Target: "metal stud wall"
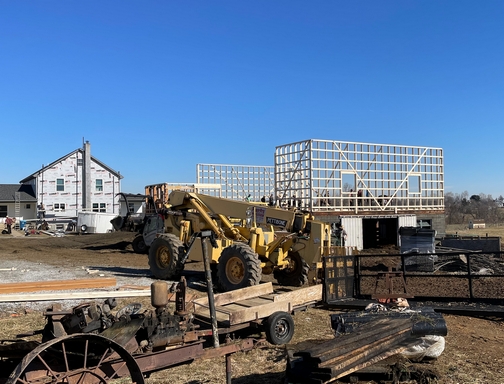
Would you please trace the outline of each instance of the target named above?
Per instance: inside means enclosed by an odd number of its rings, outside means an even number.
[[[333,211],[352,213],[379,212],[444,211],[444,175],[443,152],[440,148],[347,142],[324,140],[308,140],[275,147],[275,190],[281,206],[289,207],[294,205],[311,210],[312,212]]]
[[[250,200],[258,202],[263,196],[267,200],[270,194],[274,194],[274,166],[233,165],[213,164],[197,164],[197,183],[204,184],[217,184],[221,185],[221,197],[238,200],[245,200],[250,194]]]

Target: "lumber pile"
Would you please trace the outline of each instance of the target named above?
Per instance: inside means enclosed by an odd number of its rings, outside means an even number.
[[[381,319],[350,334],[344,335],[314,346],[308,349],[289,354],[286,374],[289,383],[325,383],[343,377],[401,352],[417,341],[416,337],[411,335],[411,319]]]
[[[336,336],[334,339],[312,346],[305,350],[288,353],[287,377],[289,383],[327,383],[355,372],[360,371],[392,356],[399,354],[419,342],[419,337],[428,335],[447,336],[447,327],[444,318],[429,307],[425,307],[415,310],[387,310],[379,312],[370,312],[366,311],[331,315],[331,326]]]

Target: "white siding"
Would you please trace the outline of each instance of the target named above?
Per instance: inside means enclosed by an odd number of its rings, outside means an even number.
[[[398,216],[398,231],[397,236],[398,238],[397,243],[399,246],[401,245],[399,232],[399,228],[404,227],[416,227],[417,225],[417,220],[416,215],[406,215],[402,216]]]
[[[403,227],[415,227],[417,226],[417,222],[416,215],[403,215],[398,217],[398,228]]]
[[[83,186],[83,167],[77,164],[78,159],[82,159],[82,152],[75,152],[52,167],[43,171],[38,175],[37,182],[37,198],[39,202],[44,204],[46,212],[46,217],[76,217],[78,212],[83,210],[82,194]],[[105,204],[106,213],[118,213],[119,209],[118,197],[115,196],[120,190],[120,180],[114,175],[92,160],[91,169],[91,179],[89,182],[91,185],[91,203],[101,203]],[[103,191],[96,191],[96,179],[103,179]],[[57,191],[57,179],[63,179],[64,191]],[[59,211],[55,210],[55,204],[65,204],[65,211]],[[86,207],[86,211],[92,211],[92,204],[90,207]]]
[[[362,217],[342,217],[341,222],[347,234],[347,239],[344,246],[352,246],[357,247],[358,251],[363,249],[363,230]]]

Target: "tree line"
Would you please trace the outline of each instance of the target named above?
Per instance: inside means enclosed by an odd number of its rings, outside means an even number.
[[[469,192],[465,191],[463,193],[459,194],[449,192],[445,194],[445,215],[447,224],[465,224],[471,219],[480,219],[489,224],[495,224],[504,220],[504,198],[502,195],[495,199],[490,195],[486,195],[482,193],[478,195],[473,195],[469,196]]]

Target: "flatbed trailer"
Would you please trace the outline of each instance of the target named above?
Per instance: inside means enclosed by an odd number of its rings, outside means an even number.
[[[284,344],[289,342],[294,332],[294,325],[291,314],[295,311],[320,301],[322,297],[322,285],[290,290],[274,291],[271,282],[213,296],[218,328],[213,328],[211,322],[211,305],[207,297],[193,300],[194,307],[192,311],[186,311],[185,279],[177,287],[176,310],[173,315],[167,314],[161,306],[152,304],[157,309],[140,313],[138,308],[124,308],[111,318],[102,307],[100,317],[96,313],[97,307],[88,304],[75,307],[70,311],[63,311],[56,305],[45,314],[48,324],[43,330],[35,331],[29,335],[42,334],[42,342],[21,339],[0,341],[0,383],[17,384],[61,383],[102,384],[123,377],[130,377],[133,383],[142,384],[145,377],[154,372],[201,359],[226,356],[226,371],[227,383],[231,380],[230,356],[237,351],[247,351],[264,344],[264,337],[249,337],[232,340],[230,336],[236,331],[253,328],[264,331],[267,340],[274,344]],[[92,327],[99,322],[113,321],[107,328],[99,332]],[[157,298],[160,292],[151,287],[151,295]],[[157,334],[154,329],[165,329]]]

